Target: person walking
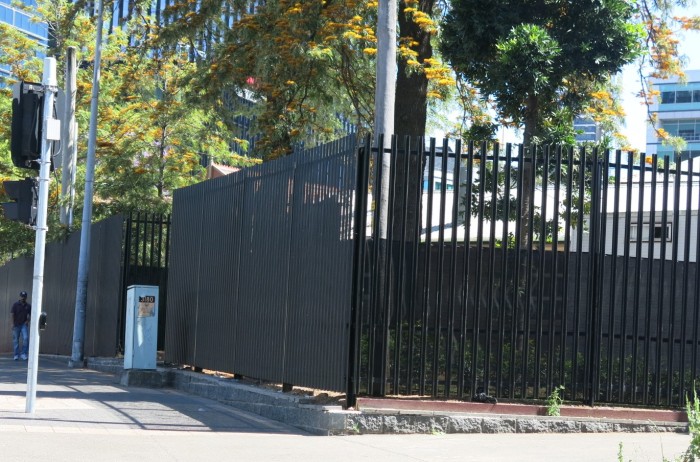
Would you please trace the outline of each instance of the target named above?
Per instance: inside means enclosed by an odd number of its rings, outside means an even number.
[[[14,359],[15,361],[21,358],[23,360],[27,360],[29,339],[29,325],[31,310],[31,305],[26,302],[27,296],[27,292],[21,291],[19,295],[19,300],[13,304],[11,310],[13,325],[13,337]],[[22,349],[20,355],[20,348],[19,343],[20,335],[22,340]]]

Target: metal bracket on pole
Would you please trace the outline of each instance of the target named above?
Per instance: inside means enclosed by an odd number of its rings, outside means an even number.
[[[60,139],[60,121],[53,118],[53,109],[55,97],[57,92],[56,69],[56,62],[54,58],[45,58],[44,61],[42,86],[44,86],[43,131],[40,165],[35,243],[34,269],[33,278],[31,319],[30,320],[30,337],[27,379],[26,408],[25,413],[33,414],[35,409],[40,336],[39,325],[39,319],[42,312],[45,251],[46,234],[48,229],[47,224],[47,212],[49,189],[51,154],[53,141]]]

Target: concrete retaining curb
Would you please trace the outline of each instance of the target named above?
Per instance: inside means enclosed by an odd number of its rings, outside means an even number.
[[[561,417],[510,415],[506,414],[474,414],[439,411],[394,409],[375,409],[345,410],[340,406],[327,406],[311,403],[308,397],[275,391],[242,383],[234,379],[220,377],[174,368],[159,368],[154,371],[132,370],[124,371],[122,360],[117,358],[88,358],[86,367],[117,375],[121,384],[125,386],[152,387],[171,387],[187,393],[212,399],[258,415],[288,424],[317,435],[413,433],[431,434],[454,433],[533,433],[537,432],[558,433],[645,432],[687,432],[688,423],[678,422],[580,417]]]

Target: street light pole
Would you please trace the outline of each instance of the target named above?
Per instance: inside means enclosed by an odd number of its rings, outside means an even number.
[[[99,86],[101,59],[103,19],[103,0],[97,0],[97,6],[98,10],[97,31],[91,100],[91,110],[86,168],[84,199],[78,269],[72,350],[72,354],[68,363],[69,367],[82,367],[84,360],[84,343],[87,297],[88,274],[90,255],[91,229],[95,155]]]

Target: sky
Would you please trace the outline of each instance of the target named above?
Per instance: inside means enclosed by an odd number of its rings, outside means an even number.
[[[623,105],[626,115],[625,127],[621,130],[627,137],[631,146],[643,152],[646,150],[646,109],[639,98],[635,96],[641,88],[636,66],[630,65],[623,70],[623,78],[622,89]],[[679,49],[681,54],[685,56],[687,60],[684,68],[688,70],[700,70],[700,32],[683,32],[680,37]],[[676,11],[679,16],[700,16],[700,2],[696,2],[696,5]]]

